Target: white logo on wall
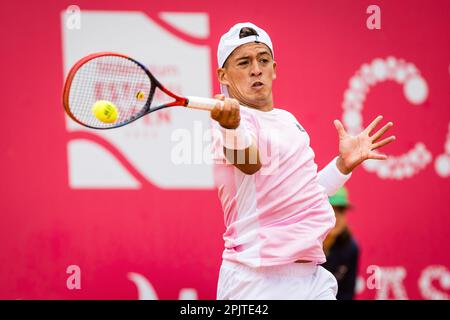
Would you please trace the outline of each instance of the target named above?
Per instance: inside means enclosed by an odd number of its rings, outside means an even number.
[[[158,300],[158,296],[156,291],[148,279],[144,276],[138,273],[132,272],[127,274],[127,278],[135,284],[137,289],[138,295],[138,300]],[[179,296],[179,300],[197,300],[198,298],[196,289],[190,288],[184,288],[180,290]]]
[[[71,139],[68,145],[68,153],[69,183],[72,188],[107,188],[136,189],[148,182],[161,188],[196,188],[211,189],[214,184],[212,164],[204,161],[198,164],[178,164],[171,162],[171,150],[173,146],[171,135],[174,129],[182,129],[193,131],[195,121],[202,121],[204,127],[209,127],[210,123],[209,113],[195,110],[186,110],[180,107],[175,107],[156,112],[122,128],[103,131],[87,129],[66,118],[66,127],[70,134]],[[212,93],[210,57],[210,48],[206,45],[192,44],[185,39],[181,39],[162,27],[143,13],[132,12],[89,11],[83,10],[83,27],[74,33],[67,30],[67,13],[61,13],[65,75],[76,61],[90,53],[106,51],[118,52],[130,56],[146,65],[161,83],[178,94],[210,97]],[[158,17],[178,31],[184,32],[188,38],[203,40],[209,36],[208,15],[203,13],[161,13]]]
[[[444,149],[444,153],[440,155],[436,158],[435,165],[435,169],[439,176],[445,178],[449,176],[450,176],[450,124],[449,122],[448,129]]]
[[[363,118],[362,116],[363,104],[370,89],[378,84],[387,81],[394,81],[403,86],[403,92],[406,100],[414,106],[419,106],[425,102],[428,97],[428,86],[426,81],[413,63],[394,57],[389,57],[385,59],[378,58],[369,63],[363,64],[360,68],[349,81],[349,86],[344,95],[344,100],[342,106],[344,110],[343,117],[343,122],[350,134],[359,134],[363,129],[362,124]],[[399,156],[390,156],[388,160],[384,161],[369,160],[364,162],[363,166],[367,171],[376,173],[382,179],[395,179],[399,180],[412,177],[418,173],[431,163],[432,159],[432,155],[423,142],[418,141],[413,148],[404,154]],[[448,177],[450,174],[450,126],[445,145],[445,153],[437,157],[435,164],[435,169],[438,175],[442,177]]]
[[[358,276],[355,289],[356,294],[361,294],[366,290],[374,291],[375,295],[374,299],[381,300],[391,299],[400,300],[405,300],[409,298],[404,283],[405,279],[408,277],[407,270],[402,266],[390,266],[392,267],[370,265],[367,269],[367,278],[365,281],[362,274]],[[450,296],[449,292],[450,288],[450,272],[445,265],[429,265],[423,269],[417,282],[419,291],[423,299],[436,300],[449,300]]]
[[[450,289],[450,273],[448,269],[444,266],[440,265],[432,265],[424,269],[418,282],[420,290],[424,298],[432,300],[450,300],[450,295],[447,293],[438,289],[433,285],[433,281],[437,282],[440,287],[448,292]]]

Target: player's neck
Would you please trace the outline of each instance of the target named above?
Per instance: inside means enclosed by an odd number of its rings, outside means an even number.
[[[255,109],[262,112],[268,112],[273,110],[273,101],[270,97],[268,100],[255,103],[251,102],[243,101],[241,99],[237,99],[241,104],[245,106],[250,108]]]
[[[271,104],[266,104],[261,106],[257,105],[253,106],[248,106],[248,107],[259,110],[259,111],[264,112],[268,112],[273,110],[273,103],[269,103]]]

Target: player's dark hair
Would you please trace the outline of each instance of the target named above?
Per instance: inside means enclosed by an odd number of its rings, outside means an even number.
[[[242,27],[239,34],[239,38],[242,38],[250,36],[259,36],[259,34],[253,28],[249,27]]]

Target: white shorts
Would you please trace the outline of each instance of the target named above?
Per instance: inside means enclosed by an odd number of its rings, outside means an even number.
[[[335,300],[338,288],[336,279],[332,274],[323,267],[310,263],[291,263],[286,265],[254,268],[238,263],[223,260],[220,271],[218,283],[217,296],[217,300]]]

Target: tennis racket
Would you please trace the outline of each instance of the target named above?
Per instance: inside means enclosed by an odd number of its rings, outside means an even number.
[[[90,54],[78,61],[71,69],[66,79],[63,94],[63,103],[66,113],[76,122],[84,126],[95,129],[110,129],[120,127],[133,122],[145,115],[164,108],[177,106],[205,110],[212,110],[219,101],[223,106],[223,102],[215,99],[189,96],[184,97],[173,93],[162,85],[143,64],[131,58],[121,54],[106,52]],[[113,122],[105,122],[96,117],[93,111],[93,106],[99,101],[105,101],[114,106],[116,115]],[[170,98],[170,102],[160,104],[153,101],[158,89]]]

